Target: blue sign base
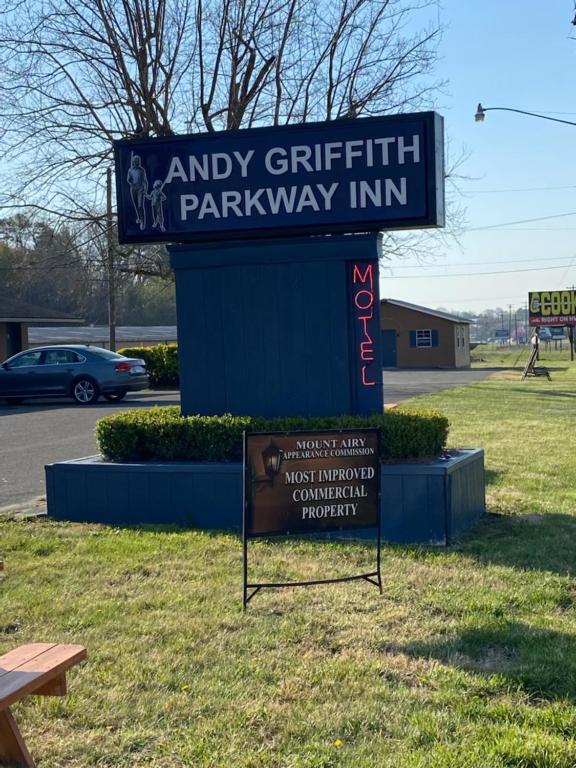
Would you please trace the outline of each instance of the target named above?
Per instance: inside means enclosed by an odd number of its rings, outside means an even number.
[[[378,260],[381,254],[381,235],[373,233],[360,235],[303,237],[277,240],[240,241],[169,246],[171,265],[175,269],[182,411],[184,415],[229,413],[267,416],[369,414],[383,410],[378,279]]]

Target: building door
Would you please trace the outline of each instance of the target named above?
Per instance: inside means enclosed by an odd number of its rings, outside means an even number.
[[[381,330],[382,352],[382,366],[385,368],[395,368],[397,365],[397,345],[396,330]]]
[[[6,328],[6,350],[8,358],[22,351],[22,331],[20,323],[7,323]]]

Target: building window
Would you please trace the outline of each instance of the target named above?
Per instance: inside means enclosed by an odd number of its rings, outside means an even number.
[[[432,347],[432,332],[429,328],[425,330],[416,330],[416,347],[422,348],[425,347]]]
[[[419,330],[413,330],[409,331],[409,339],[410,347],[417,348],[430,348],[437,347],[439,343],[439,334],[438,330],[430,329],[423,329]]]

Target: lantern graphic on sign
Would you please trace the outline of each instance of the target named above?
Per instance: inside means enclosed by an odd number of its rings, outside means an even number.
[[[262,452],[262,457],[265,473],[269,480],[271,486],[274,486],[274,480],[280,471],[283,456],[283,452],[272,440],[267,447]]]

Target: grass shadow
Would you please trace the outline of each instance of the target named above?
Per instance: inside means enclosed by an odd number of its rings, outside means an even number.
[[[558,390],[543,388],[536,392],[532,389],[527,389],[521,386],[507,387],[507,392],[512,392],[533,397],[536,395],[539,397],[543,396],[552,397],[564,397],[569,399],[576,398],[576,390],[575,392],[563,390]]]
[[[576,575],[576,517],[560,514],[535,514],[513,515],[489,514],[484,520],[482,526],[473,533],[466,536],[455,545],[454,549],[484,565],[501,565],[522,570],[535,570],[571,576]]]
[[[495,469],[484,469],[485,485],[492,485],[497,482],[498,478],[506,474],[503,470]]]
[[[576,655],[574,651],[574,636],[567,633],[539,628],[517,621],[495,620],[480,627],[467,629],[448,640],[442,639],[410,643],[394,647],[394,651],[421,658],[438,660],[453,667],[489,677],[499,675],[513,688],[519,688],[539,699],[576,701]]]

